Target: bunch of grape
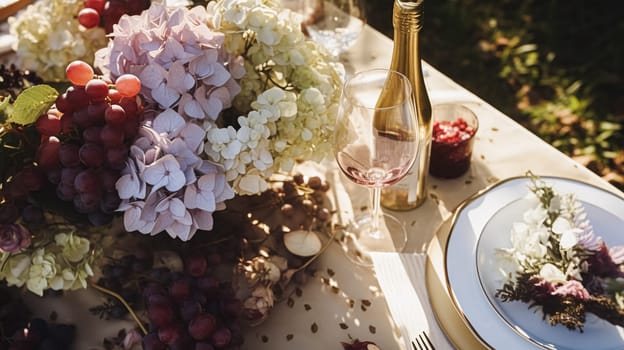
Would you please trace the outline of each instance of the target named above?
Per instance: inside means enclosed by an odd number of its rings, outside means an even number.
[[[140,249],[138,254],[125,256],[104,266],[102,270],[103,277],[97,282],[100,285],[120,293],[133,308],[142,304],[145,308],[149,324],[148,333],[142,340],[143,350],[188,349],[208,350],[221,349],[239,349],[243,341],[239,318],[241,314],[242,304],[236,297],[230,282],[220,280],[215,273],[223,262],[223,256],[218,253],[191,253],[184,261],[178,272],[174,267],[152,266],[151,254],[142,254]],[[141,285],[141,295],[137,296],[135,291],[131,291],[133,285]],[[110,316],[123,316],[112,309]]]
[[[83,9],[78,14],[78,20],[80,24],[86,28],[92,28],[100,25],[108,33],[112,32],[113,27],[124,14],[137,15],[150,6],[151,0],[85,0]]]
[[[57,98],[55,106],[45,114],[39,117],[35,125],[37,130],[42,137],[36,156],[37,164],[47,173],[49,181],[56,185],[56,195],[64,201],[73,201],[74,208],[80,213],[87,214],[92,224],[99,225],[109,222],[120,201],[114,186],[129,154],[129,147],[138,132],[140,120],[140,103],[136,96],[140,90],[141,84],[137,77],[129,74],[120,76],[113,85],[108,81],[95,77],[92,67],[81,61],[74,61],[68,65],[66,72],[68,79],[73,85]]]

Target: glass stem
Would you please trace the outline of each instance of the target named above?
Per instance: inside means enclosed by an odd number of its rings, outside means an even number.
[[[381,187],[373,187],[372,208],[372,212],[371,231],[370,235],[380,240],[382,236],[379,227],[380,227],[381,209],[380,203],[381,195]]]

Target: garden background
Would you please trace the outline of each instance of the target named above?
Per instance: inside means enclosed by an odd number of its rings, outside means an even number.
[[[444,73],[538,135],[543,139],[589,168],[620,189],[624,190],[624,22],[617,0],[540,0],[425,0],[424,26],[420,34],[421,55],[425,60]],[[392,12],[393,0],[365,0],[368,24],[392,38]]]

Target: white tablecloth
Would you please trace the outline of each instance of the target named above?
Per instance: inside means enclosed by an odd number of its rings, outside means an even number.
[[[277,305],[268,321],[247,331],[244,350],[297,350],[341,349],[339,342],[357,338],[376,342],[383,350],[406,349],[399,326],[394,321],[373,270],[353,265],[345,257],[337,245],[333,245],[319,260],[317,277],[306,284],[300,297],[294,296],[294,305],[290,306],[285,302]],[[552,147],[494,108],[428,65],[425,65],[426,84],[433,103],[444,101],[462,101],[468,103],[478,116],[480,124],[474,148],[472,166],[467,174],[455,180],[428,179],[429,199],[418,209],[394,214],[403,220],[408,230],[409,239],[405,252],[422,253],[439,225],[461,201],[499,179],[522,175],[530,170],[539,175],[552,175],[569,177],[585,181],[612,191],[618,191],[588,170]],[[79,322],[80,339],[75,349],[101,349],[101,337],[115,335],[120,324],[99,321],[88,313],[89,292],[68,293],[63,301],[54,302],[39,300],[35,302],[42,313],[53,309],[59,311],[59,321]],[[389,67],[392,41],[368,26],[345,58],[347,73],[370,67]],[[332,182],[334,193],[339,196],[340,215],[349,215],[352,209],[368,204],[368,191],[349,182],[338,173],[332,162],[328,162],[315,168]],[[423,324],[411,326],[429,330],[428,322],[434,322],[431,315],[422,315]],[[409,310],[412,300],[403,300],[404,306]],[[422,307],[414,308],[414,312],[424,312]]]

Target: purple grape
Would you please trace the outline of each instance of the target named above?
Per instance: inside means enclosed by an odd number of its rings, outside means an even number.
[[[196,340],[205,340],[212,336],[215,331],[217,326],[217,322],[216,318],[212,315],[208,313],[200,313],[188,323],[188,331],[192,338]],[[229,343],[229,340],[226,342]]]
[[[208,265],[207,261],[205,257],[198,254],[194,254],[187,259],[185,263],[185,269],[190,276],[197,277],[201,277],[206,273]]]
[[[161,327],[165,326],[169,324],[173,321],[174,315],[173,307],[171,301],[165,296],[157,294],[154,294],[149,297],[147,311],[148,317],[151,323],[157,327]]]
[[[63,167],[69,168],[76,167],[80,165],[79,152],[79,146],[69,143],[65,143],[61,145],[59,152],[59,158],[61,163]]]
[[[182,336],[182,332],[179,326],[174,324],[170,324],[163,327],[159,328],[158,333],[158,337],[160,340],[162,342],[169,345],[173,344]]]
[[[189,322],[193,319],[200,313],[202,309],[201,304],[197,301],[193,299],[188,299],[181,302],[179,309],[181,317],[184,322]]]
[[[105,157],[105,153],[103,148],[99,145],[95,143],[86,143],[81,146],[79,153],[80,159],[83,164],[89,167],[95,167],[93,168],[100,167],[104,163]]]
[[[94,170],[88,169],[80,172],[76,175],[73,183],[75,190],[82,194],[85,193],[95,193],[99,192],[100,188],[100,180],[97,174]]]
[[[158,333],[153,332],[155,333],[149,333],[143,337],[142,342],[142,344],[143,350],[165,350],[168,346],[159,340]]]
[[[68,184],[61,182],[57,185],[56,192],[56,194],[58,198],[64,201],[72,201],[77,194],[72,184]]]
[[[87,112],[90,120],[92,124],[100,124],[104,122],[105,118],[105,112],[109,106],[107,102],[101,101],[103,102],[99,102],[91,103],[87,108]]]
[[[229,345],[232,339],[231,331],[227,328],[223,327],[218,329],[212,334],[211,338],[211,342],[215,348],[224,348]]]
[[[171,285],[169,289],[169,293],[172,298],[177,301],[181,301],[188,298],[191,293],[191,284],[188,279],[182,278],[184,279],[179,279],[174,281]]]

